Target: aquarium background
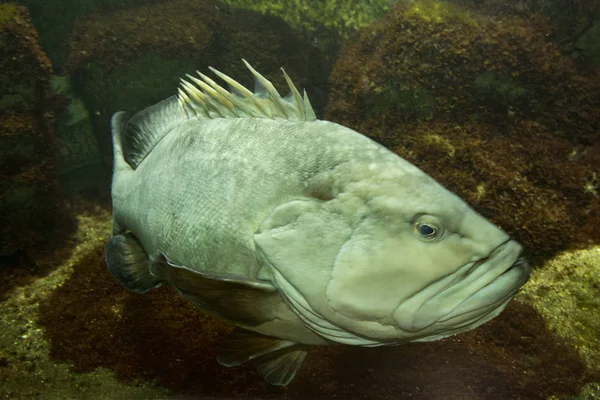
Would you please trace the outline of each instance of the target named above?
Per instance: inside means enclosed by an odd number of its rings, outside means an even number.
[[[0,399],[600,399],[600,0],[446,0],[246,0],[27,0],[0,4]],[[116,111],[136,112],[175,93],[180,77],[213,66],[252,88],[253,81],[240,60],[247,59],[284,94],[283,66],[298,86],[306,89],[319,118],[335,121],[367,135],[424,170],[524,244],[535,268],[531,279],[502,315],[476,330],[437,342],[371,349],[336,346],[314,349],[293,382],[286,388],[270,387],[248,366],[224,369],[215,359],[220,343],[232,327],[202,314],[166,287],[142,296],[129,293],[107,272],[102,250],[111,233],[110,196],[111,152],[109,118]]]

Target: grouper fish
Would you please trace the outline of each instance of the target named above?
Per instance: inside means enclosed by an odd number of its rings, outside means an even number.
[[[112,116],[114,171],[112,184],[113,234],[104,251],[109,270],[127,289],[141,294],[164,284],[173,286],[179,294],[209,314],[234,324],[236,328],[223,345],[217,361],[228,367],[252,361],[260,375],[273,385],[286,385],[292,380],[312,346],[336,343],[361,346],[386,346],[418,341],[432,341],[475,328],[498,315],[529,276],[529,265],[524,259],[521,245],[415,166],[360,133],[335,123],[317,119],[305,91],[302,95],[282,68],[291,95],[283,99],[272,84],[244,60],[257,84],[253,92],[220,71],[209,68],[226,86],[201,73],[183,79],[178,94],[129,117],[122,111]]]

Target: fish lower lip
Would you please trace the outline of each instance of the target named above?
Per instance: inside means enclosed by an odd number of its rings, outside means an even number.
[[[527,260],[523,257],[519,257],[516,261],[489,283],[479,290],[482,290],[491,285],[495,282],[500,278],[510,273],[516,269],[522,269],[521,275],[523,279],[524,278],[523,282],[519,281],[517,287],[517,288],[523,285],[527,280],[529,276],[530,269],[531,269],[529,264]]]
[[[526,259],[523,257],[519,257],[513,264],[502,273],[499,277],[505,274],[511,270],[515,268],[520,268],[524,269],[527,274],[530,270],[530,266]]]
[[[461,317],[466,314],[471,314],[483,310],[491,311],[514,295],[519,288],[526,282],[529,276],[530,267],[525,258],[520,257],[504,271],[487,284],[472,294],[459,304],[445,317],[438,320],[444,322]],[[487,300],[478,307],[469,308],[467,305],[472,302],[477,300],[477,298],[484,298]],[[513,280],[508,290],[502,285],[504,280],[509,280]],[[520,269],[518,277],[510,277],[509,274],[516,274],[515,269]]]

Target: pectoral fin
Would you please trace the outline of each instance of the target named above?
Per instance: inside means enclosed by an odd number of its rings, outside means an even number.
[[[267,381],[274,385],[285,386],[292,380],[308,354],[308,348],[293,342],[269,337],[242,329],[236,328],[234,332],[227,338],[222,347],[218,360],[222,365],[230,367],[253,361],[259,374]]]
[[[113,236],[105,247],[105,260],[113,276],[125,287],[129,290],[138,293],[144,293],[161,285],[162,282],[150,273],[148,266],[148,256],[138,241],[132,233],[128,233],[118,234]]]
[[[270,282],[255,280],[231,274],[205,273],[197,271],[176,263],[163,256],[162,260],[158,260],[153,263],[153,273],[159,278],[172,284],[184,298],[211,314],[215,314],[221,318],[237,324],[242,324],[248,326],[256,326],[277,318],[276,312],[281,304],[281,298],[276,288]]]

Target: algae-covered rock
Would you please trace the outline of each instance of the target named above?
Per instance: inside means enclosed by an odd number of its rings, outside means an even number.
[[[545,34],[549,39],[569,51],[573,51],[572,55],[577,55],[577,46],[572,46],[587,30],[593,26],[600,15],[600,1],[596,0],[575,1],[569,0],[521,0],[517,1],[495,0],[450,0],[455,3],[467,6],[493,18],[498,15],[515,15],[525,17],[534,14],[542,14],[553,26]]]
[[[73,30],[75,22],[84,15],[105,10],[113,10],[122,9],[130,5],[137,5],[161,0],[68,0],[54,1],[32,0],[17,0],[18,3],[24,5],[28,9],[34,24],[37,30],[40,34],[40,43],[48,54],[56,70],[61,72],[68,52],[68,43],[67,39]]]
[[[211,44],[219,27],[216,24],[219,13],[214,0],[169,0],[147,4],[141,3],[123,10],[113,9],[109,12],[92,13],[78,19],[68,41],[69,48],[66,66],[67,71],[72,72],[84,67],[90,62],[101,62],[105,68],[111,69],[150,53],[155,53],[177,59],[194,58],[203,54]]]
[[[517,107],[524,103],[531,102],[533,99],[529,99],[530,93],[525,85],[510,77],[494,72],[486,71],[476,77],[474,85],[479,95],[487,101],[492,102],[496,102],[499,106],[504,105],[507,107]]]
[[[60,152],[61,156],[61,174],[89,165],[102,163],[98,145],[93,134],[89,111],[83,101],[76,96],[71,87],[70,78],[67,76],[54,76],[52,79],[52,86],[55,92],[60,94],[66,97],[68,103],[63,111],[58,117],[58,132],[61,142]]]
[[[320,24],[341,36],[345,36],[368,25],[386,13],[397,0],[331,0],[325,1],[299,0],[222,0],[223,3],[236,7],[247,9],[280,17],[294,28],[313,32]]]
[[[0,114],[0,256],[10,255],[18,250],[32,247],[41,243],[45,235],[61,217],[56,214],[60,197],[57,192],[58,158],[57,138],[54,129],[54,111],[48,103],[49,81],[52,68],[48,58],[39,46],[37,33],[33,27],[26,9],[13,4],[0,4]]]
[[[529,281],[518,295],[518,299],[534,306],[539,312],[553,331],[573,344],[590,367],[600,368],[600,245],[588,249],[565,252],[548,261],[540,268],[534,271]]]
[[[569,246],[580,247],[600,242],[600,198],[594,191],[593,176],[600,174],[600,71],[596,69],[578,70],[573,60],[560,46],[547,40],[546,33],[552,28],[542,16],[488,15],[444,1],[417,0],[408,4],[399,4],[383,18],[361,32],[360,37],[347,44],[330,76],[331,92],[325,117],[351,127],[372,137],[423,169],[466,200],[525,244],[533,254],[547,257]]]

